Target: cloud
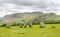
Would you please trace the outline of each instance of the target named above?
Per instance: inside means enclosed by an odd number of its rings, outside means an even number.
[[[27,6],[23,6],[10,3],[3,3],[0,7],[0,16],[3,17],[5,15],[7,15],[15,13],[27,12],[32,12],[34,10],[30,9],[31,8]]]
[[[52,12],[50,11],[56,12],[54,11],[60,12],[60,0],[0,0],[0,12],[1,16],[8,14],[20,12],[27,12],[25,11],[30,12],[37,10],[37,11],[41,11]]]
[[[22,6],[34,6],[41,9],[45,9],[49,8],[53,7],[55,10],[58,6],[59,5],[60,7],[60,3],[59,0],[2,0],[1,4],[2,3],[11,3],[16,4]],[[49,9],[49,10],[50,10],[51,9]]]

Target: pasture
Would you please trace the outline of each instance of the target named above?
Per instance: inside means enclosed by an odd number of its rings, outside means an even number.
[[[46,26],[45,24],[46,28],[39,28],[39,25],[33,25],[33,27],[32,28],[26,27],[28,28],[19,28],[19,26],[17,27],[18,26],[9,28],[1,27],[0,28],[0,37],[60,37],[60,24],[55,24],[56,28],[51,28],[52,24],[46,24]]]

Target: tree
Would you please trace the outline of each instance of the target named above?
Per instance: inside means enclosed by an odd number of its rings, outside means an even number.
[[[19,24],[21,23],[17,23],[17,26],[21,25]]]
[[[40,23],[38,18],[34,18],[32,21],[32,25],[33,23],[35,25]]]
[[[16,22],[15,21],[12,25],[12,26],[16,26]]]
[[[2,24],[1,28],[2,27],[6,27],[6,24]]]

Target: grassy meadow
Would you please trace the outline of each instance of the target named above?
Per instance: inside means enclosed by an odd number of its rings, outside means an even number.
[[[33,25],[33,27],[31,28],[27,27],[29,28],[25,28],[13,27],[10,28],[0,27],[0,37],[60,37],[60,24],[55,24],[56,28],[51,28],[52,24],[48,24],[50,25],[46,24],[46,28],[39,28],[39,25]]]

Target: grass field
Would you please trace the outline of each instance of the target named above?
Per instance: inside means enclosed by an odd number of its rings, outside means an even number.
[[[46,28],[39,28],[39,25],[33,25],[33,28],[28,28],[30,27],[26,28],[22,28],[16,27],[12,27],[8,29],[3,27],[0,27],[0,37],[60,37],[60,24],[55,24],[56,28],[51,28],[52,25],[48,24],[50,25],[46,25]]]

